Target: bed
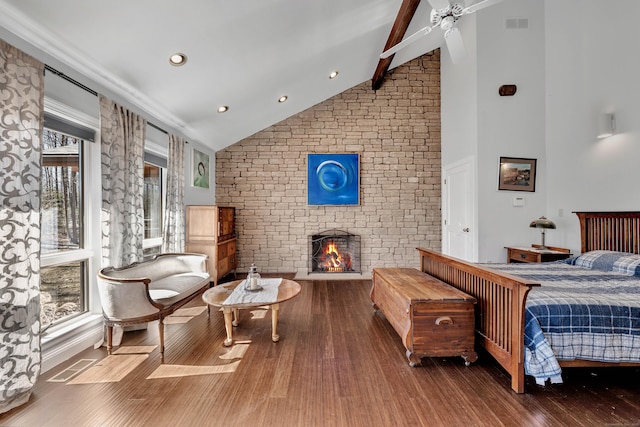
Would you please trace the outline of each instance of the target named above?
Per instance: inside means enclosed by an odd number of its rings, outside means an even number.
[[[418,248],[421,259],[421,270],[475,297],[478,301],[476,311],[476,331],[478,343],[487,350],[510,375],[512,389],[519,393],[524,393],[525,373],[525,358],[528,363],[526,367],[539,383],[547,378],[558,382],[561,367],[608,366],[640,366],[639,344],[640,326],[640,278],[633,276],[640,263],[637,256],[629,255],[624,263],[627,269],[624,273],[600,270],[602,260],[596,256],[602,251],[615,256],[621,255],[614,253],[638,254],[640,246],[640,212],[575,212],[579,218],[581,234],[581,255],[568,260],[575,266],[563,262],[527,265],[484,265],[469,263],[426,249]],[[550,337],[536,330],[549,327],[550,321],[536,317],[546,311],[553,312],[560,304],[577,311],[591,312],[591,320],[577,320],[555,326]],[[571,341],[570,330],[586,336],[592,345],[591,353],[577,351],[578,357],[564,355],[559,347],[576,347]],[[613,326],[593,321],[593,313],[598,312],[603,320],[611,316],[600,310],[604,307],[614,311],[616,319],[622,310],[627,312],[626,319]],[[593,322],[600,325],[601,329],[613,328],[616,336],[594,343],[594,337],[603,331],[592,327]],[[615,295],[613,290],[622,291],[622,295],[614,296],[612,301],[593,303],[594,294]],[[554,287],[560,289],[561,301],[551,301]],[[611,355],[610,347],[626,347],[621,353]],[[531,364],[531,349],[533,344],[537,359]],[[598,285],[605,291],[594,291]],[[573,290],[567,281],[574,281]]]

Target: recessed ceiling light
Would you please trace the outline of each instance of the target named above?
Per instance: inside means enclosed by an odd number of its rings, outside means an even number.
[[[288,98],[288,96],[281,96],[278,100],[279,103],[281,103],[285,102]]]
[[[329,78],[329,79],[333,79],[337,77],[339,73],[338,71],[334,71],[330,73]]]
[[[187,57],[185,54],[179,53],[175,53],[170,56],[169,60],[170,64],[176,66],[180,66],[184,65],[187,61]]]
[[[227,111],[228,111],[229,107],[227,106],[220,106],[219,108],[218,106],[217,112],[219,113],[223,113]]]

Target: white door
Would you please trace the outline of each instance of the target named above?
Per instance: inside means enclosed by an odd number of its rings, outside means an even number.
[[[477,234],[475,216],[475,192],[473,187],[475,166],[473,158],[469,157],[446,167],[443,170],[443,245],[442,249],[443,253],[468,261],[477,262],[477,255],[476,239]]]

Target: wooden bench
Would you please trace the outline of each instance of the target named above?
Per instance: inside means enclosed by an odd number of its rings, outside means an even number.
[[[467,366],[478,359],[474,348],[475,326],[474,308],[475,298],[431,276],[416,269],[406,268],[375,268],[373,272],[373,285],[371,291],[371,299],[375,310],[381,311],[402,339],[410,366],[419,366],[422,357],[445,356],[461,356]]]

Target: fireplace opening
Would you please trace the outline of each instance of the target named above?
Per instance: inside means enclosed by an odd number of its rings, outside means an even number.
[[[328,230],[309,236],[309,251],[310,255],[309,266],[309,273],[361,273],[360,258],[360,236],[352,234],[342,230],[333,229]]]

